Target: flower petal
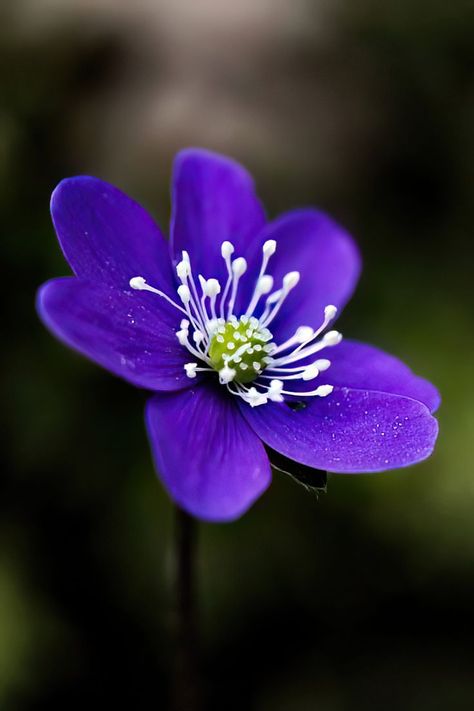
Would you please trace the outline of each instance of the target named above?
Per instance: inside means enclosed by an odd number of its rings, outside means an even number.
[[[251,243],[265,223],[264,211],[255,194],[253,179],[241,165],[231,159],[205,150],[191,148],[179,152],[174,163],[171,230],[171,250],[175,262],[180,261],[182,249],[189,252],[194,275],[201,274],[207,278],[216,277],[223,286],[227,277],[227,271],[221,253],[221,243],[228,239],[235,247],[235,256],[246,257]]]
[[[316,358],[328,358],[331,362],[329,369],[320,375],[317,381],[313,381],[315,387],[319,381],[336,386],[354,389],[376,391],[396,394],[412,398],[425,404],[431,412],[435,412],[440,403],[440,396],[435,386],[428,381],[414,374],[409,367],[396,357],[380,350],[373,346],[366,344],[344,339],[339,345],[326,349],[306,360],[308,363]],[[308,391],[310,383],[296,380],[291,382],[291,390]]]
[[[262,444],[241,415],[232,398],[223,388],[204,382],[201,386],[180,393],[155,395],[147,404],[146,419],[149,436],[158,473],[173,500],[184,509],[198,518],[210,521],[227,521],[235,519],[242,515],[270,484],[271,478],[270,464]]]
[[[244,403],[240,404],[241,410],[256,433],[266,444],[286,456],[311,467],[337,473],[351,473],[374,472],[407,466],[425,459],[433,450],[438,430],[437,422],[431,415],[425,405],[413,399],[391,394],[340,388],[325,398],[313,398],[304,410],[294,411],[286,403],[271,403],[252,409]]]
[[[270,328],[277,340],[281,341],[291,336],[299,326],[306,325],[315,328],[323,322],[325,306],[332,304],[341,309],[352,295],[358,280],[361,268],[361,261],[357,247],[349,234],[328,216],[322,212],[310,208],[288,212],[267,225],[260,240],[274,239],[277,243],[277,251],[271,258],[268,271],[274,278],[274,288],[280,288],[284,275],[292,271],[299,271],[300,281],[287,298],[280,312]]]
[[[112,287],[90,283],[70,277],[51,280],[41,287],[38,293],[37,306],[40,317],[48,328],[63,342],[117,375],[138,386],[153,390],[177,390],[192,385],[184,370],[184,363],[189,361],[189,353],[178,343],[175,332],[179,325],[180,314],[164,300],[150,294],[134,292],[122,292]]]
[[[81,278],[127,289],[131,277],[142,276],[152,284],[169,293],[174,293],[174,280],[169,259],[168,246],[159,228],[144,209],[115,187],[94,177],[80,176],[63,180],[54,191],[51,200],[51,212],[54,225],[64,254],[75,274]]]

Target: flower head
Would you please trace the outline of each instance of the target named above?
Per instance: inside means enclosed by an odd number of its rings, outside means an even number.
[[[249,174],[233,160],[202,150],[189,148],[178,155],[174,167],[172,215],[169,244],[146,212],[117,189],[95,178],[80,177],[63,180],[52,195],[52,216],[61,246],[76,276],[52,280],[39,289],[38,310],[45,324],[64,342],[133,384],[155,392],[145,410],[147,427],[157,469],[172,498],[187,511],[206,520],[231,520],[241,515],[270,484],[271,472],[265,445],[307,466],[339,473],[371,472],[406,466],[429,456],[437,437],[437,423],[431,414],[440,403],[436,389],[395,358],[370,346],[343,339],[332,323],[353,292],[360,272],[360,257],[352,238],[328,216],[314,209],[296,210],[267,223]],[[296,401],[305,403],[303,408],[290,406]]]

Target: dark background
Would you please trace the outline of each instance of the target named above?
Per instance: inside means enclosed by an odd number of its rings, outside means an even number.
[[[474,6],[472,2],[427,0],[242,0],[238,2],[178,0],[4,0],[0,7],[0,188],[3,316],[0,372],[4,416],[5,458],[0,491],[0,708],[4,711],[79,709],[98,701],[107,709],[125,702],[132,708],[166,708],[170,685],[170,553],[173,508],[154,474],[142,419],[145,396],[59,345],[41,326],[34,311],[35,289],[47,278],[68,273],[50,223],[48,206],[51,189],[65,176],[86,172],[113,182],[141,201],[165,227],[169,216],[168,183],[173,153],[185,145],[200,145],[233,155],[250,167],[270,215],[301,205],[321,205],[350,229],[363,249],[365,268],[359,290],[340,322],[342,332],[394,352],[439,386],[442,396],[439,445],[432,459],[414,468],[372,476],[330,476],[327,494],[317,499],[282,474],[275,474],[273,487],[242,520],[230,525],[200,525],[198,566],[203,664],[207,679],[208,709],[279,711],[437,710],[474,708],[473,648],[469,625],[473,623],[474,575],[473,235]]]

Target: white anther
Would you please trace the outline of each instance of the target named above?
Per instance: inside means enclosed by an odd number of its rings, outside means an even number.
[[[342,334],[337,331],[329,331],[323,336],[322,340],[326,346],[332,346],[336,345],[340,343],[342,339]]]
[[[186,250],[182,250],[182,260],[190,264],[190,259],[189,254]]]
[[[317,396],[321,397],[325,397],[332,393],[334,388],[332,385],[321,385],[316,389],[315,394]]]
[[[184,259],[178,263],[176,267],[176,271],[179,279],[182,280],[186,279],[190,274],[191,269],[190,268],[190,262]]]
[[[299,343],[303,343],[310,340],[314,336],[314,331],[311,327],[307,326],[302,326],[297,329],[295,336],[295,341]]]
[[[284,288],[287,292],[294,288],[298,283],[300,279],[300,273],[297,271],[293,271],[286,274],[283,278],[283,284]]]
[[[275,379],[270,382],[270,385],[268,391],[268,399],[274,402],[282,402],[284,399],[282,395],[283,383],[281,380]]]
[[[183,329],[176,332],[176,335],[181,346],[186,346],[188,342],[189,331],[187,329]]]
[[[231,256],[234,252],[234,247],[232,243],[228,241],[224,241],[221,246],[221,254],[224,259],[226,259]]]
[[[129,282],[130,287],[137,290],[141,290],[156,294],[164,299],[175,308],[186,315],[187,315],[187,311],[178,304],[171,299],[168,295],[161,291],[147,284],[146,280],[142,276],[137,276],[130,279]]]
[[[183,284],[178,287],[177,292],[183,304],[188,304],[191,300],[191,294],[189,288],[185,285]]]
[[[146,281],[143,277],[139,276],[137,276],[130,279],[129,284],[131,288],[138,290],[146,289]]]
[[[247,261],[242,257],[237,257],[232,263],[232,270],[234,275],[239,278],[246,272],[247,268]]]
[[[221,291],[221,286],[218,280],[214,278],[209,278],[205,283],[203,290],[204,294],[209,297],[217,296]]]
[[[257,285],[257,289],[260,295],[264,295],[268,294],[271,290],[273,286],[273,277],[269,275],[263,275],[259,280]]]
[[[259,362],[255,361],[252,364],[253,369],[257,372],[259,372],[261,368],[261,364]]]
[[[262,295],[268,294],[271,290],[273,286],[273,278],[269,275],[263,275],[258,278],[256,286],[245,315],[246,318],[250,317],[253,313]]]
[[[280,289],[270,294],[266,301],[266,306],[270,306],[276,303],[280,298],[282,294],[282,290]]]
[[[218,322],[217,318],[211,318],[207,323],[207,330],[210,336],[214,335],[218,329]]]
[[[195,378],[196,376],[196,370],[198,366],[198,363],[186,363],[184,366],[185,372],[186,370],[186,375],[190,378]]]
[[[235,343],[231,341],[227,343],[227,346],[228,350],[234,350],[235,348]]]
[[[307,366],[305,370],[303,371],[301,376],[304,381],[308,381],[313,379],[317,377],[319,374],[319,369],[314,363],[308,366]]]
[[[180,328],[183,329],[188,329],[190,324],[189,320],[185,319],[182,319],[180,323]]]
[[[268,401],[268,397],[264,394],[257,391],[255,387],[251,387],[245,395],[244,399],[251,407],[255,407],[264,404]]]
[[[321,372],[325,371],[330,367],[331,363],[331,361],[327,359],[317,359],[314,364],[318,369]]]
[[[236,375],[236,371],[227,365],[225,365],[219,372],[219,380],[221,384],[226,384],[232,381]]]
[[[324,314],[325,320],[329,321],[334,319],[336,315],[338,310],[336,306],[332,305],[327,305],[324,310]]]
[[[276,251],[277,244],[275,240],[271,239],[269,239],[264,243],[262,251],[265,256],[268,257],[272,256]]]
[[[203,341],[203,340],[205,337],[203,333],[198,330],[195,330],[193,333],[193,339],[196,344],[198,344]]]

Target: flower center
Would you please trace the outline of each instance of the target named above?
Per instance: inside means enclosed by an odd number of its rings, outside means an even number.
[[[274,341],[269,326],[283,307],[288,295],[299,284],[300,272],[292,271],[285,275],[279,288],[273,291],[273,277],[266,272],[270,258],[276,250],[276,241],[270,239],[263,244],[261,266],[248,307],[243,314],[234,314],[240,281],[247,271],[247,261],[242,257],[232,258],[234,247],[229,241],[222,242],[221,253],[226,266],[227,278],[224,286],[215,278],[206,279],[198,274],[199,289],[193,274],[189,254],[183,250],[181,261],[175,267],[180,282],[177,292],[181,304],[177,303],[163,292],[151,286],[140,276],[132,277],[129,282],[132,289],[154,293],[165,299],[183,315],[176,333],[177,340],[196,359],[184,365],[187,376],[194,379],[198,372],[218,373],[220,383],[226,386],[229,391],[254,407],[272,401],[281,402],[285,396],[310,397],[323,397],[332,392],[333,386],[324,384],[313,389],[292,391],[286,381],[310,381],[315,379],[331,365],[326,358],[308,359],[327,347],[337,345],[343,337],[336,331],[324,332],[337,313],[336,306],[326,305],[321,325],[315,330],[310,326],[301,325],[289,339],[278,344]]]
[[[220,373],[224,370],[229,381],[234,380],[239,383],[250,383],[260,375],[271,361],[269,354],[276,346],[270,342],[272,338],[271,332],[266,328],[261,328],[259,322],[256,318],[243,315],[238,321],[235,316],[228,321],[218,325],[216,332],[211,338],[209,348],[209,357],[213,368]]]

